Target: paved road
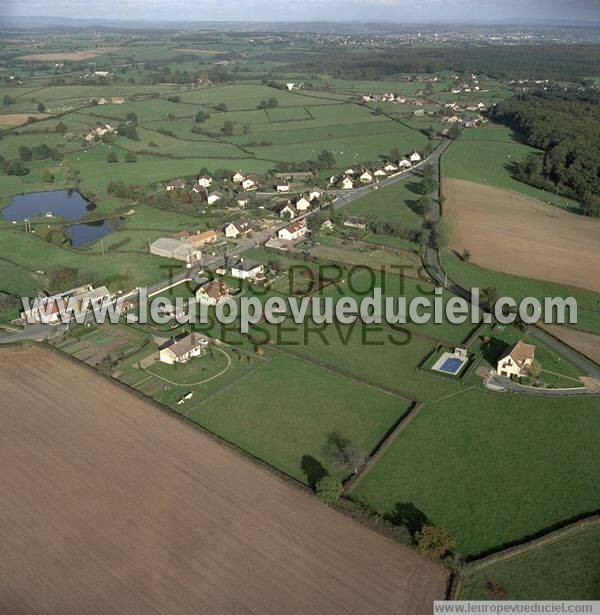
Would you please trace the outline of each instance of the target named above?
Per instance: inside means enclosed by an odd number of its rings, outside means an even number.
[[[592,392],[584,387],[579,387],[563,389],[543,389],[543,388],[527,386],[513,381],[509,378],[493,374],[489,379],[490,384],[503,389],[526,394],[551,397],[560,397],[583,396],[593,394]]]

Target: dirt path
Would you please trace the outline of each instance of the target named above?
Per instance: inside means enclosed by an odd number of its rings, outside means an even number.
[[[210,613],[390,613],[431,614],[431,601],[444,595],[445,571],[407,549],[386,541],[324,507],[305,494],[285,484],[235,452],[103,378],[50,351],[37,347],[24,350],[7,349],[0,352],[0,467],[0,542],[3,546],[0,562],[0,611],[18,613]]]
[[[532,198],[509,191],[464,180],[447,179],[444,183],[447,198],[446,211],[453,224],[453,238],[452,247],[458,251],[469,249],[472,262],[492,270],[580,287],[595,291],[600,290],[600,219],[586,217],[570,213]]]

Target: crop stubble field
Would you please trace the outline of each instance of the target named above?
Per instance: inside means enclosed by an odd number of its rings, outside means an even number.
[[[478,265],[502,272],[585,288],[594,291],[600,290],[600,220],[580,216],[513,192],[464,180],[448,179],[445,183],[448,213],[453,220],[453,248],[457,250],[468,249],[471,253],[471,260]]]
[[[0,540],[5,547],[0,563],[0,604],[10,612],[72,612],[103,613],[126,609],[128,613],[241,612],[293,612],[430,613],[431,601],[444,595],[445,571],[407,549],[388,542],[337,515],[205,435],[117,387],[101,377],[43,348],[0,352],[0,379],[4,393],[1,409]]]

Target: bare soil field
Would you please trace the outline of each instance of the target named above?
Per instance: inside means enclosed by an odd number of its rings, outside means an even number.
[[[51,350],[35,347],[0,351],[0,468],[0,542],[3,554],[0,560],[0,611],[6,613],[260,613],[380,613],[430,614],[432,600],[443,597],[446,578],[444,570],[403,547],[393,544],[347,520],[203,433]]]
[[[0,115],[0,124],[13,126],[14,125],[19,125],[25,123],[29,117],[33,117],[37,119],[45,119],[50,116],[48,114],[38,113],[18,113],[12,114]]]
[[[73,61],[86,60],[101,55],[114,52],[121,48],[118,47],[100,47],[92,49],[70,52],[42,53],[20,56],[19,59],[37,61],[58,61],[69,60]]]
[[[570,328],[552,324],[542,324],[538,323],[540,327],[555,337],[564,342],[582,354],[588,357],[600,365],[600,336],[591,333],[579,331]]]
[[[580,287],[594,291],[600,290],[600,219],[579,216],[516,193],[464,180],[447,179],[445,183],[446,205],[453,224],[453,235],[452,248],[461,251],[467,248],[471,253],[471,260],[478,265],[501,272]]]

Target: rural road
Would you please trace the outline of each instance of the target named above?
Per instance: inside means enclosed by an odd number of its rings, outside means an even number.
[[[203,268],[209,267],[214,268],[224,265],[226,259],[242,254],[265,243],[268,239],[276,235],[277,231],[287,225],[290,221],[285,221],[268,230],[256,233],[254,237],[246,240],[221,255],[202,259],[201,263],[172,276],[147,289],[149,295],[157,294],[174,284],[187,280],[193,280]],[[533,326],[531,330],[532,335],[587,373],[590,377],[600,379],[600,367],[552,336]],[[428,247],[425,254],[425,266],[433,279],[456,295],[471,302],[471,292],[452,281],[444,270],[439,260],[438,252],[433,247]],[[47,339],[60,332],[55,325],[38,324],[28,325],[20,332],[0,337],[0,344],[12,343],[27,340],[40,340]],[[453,142],[445,139],[426,160],[406,171],[378,182],[378,186],[382,188],[393,184],[417,172],[426,164],[437,165],[441,180],[441,158]],[[375,188],[372,184],[346,192],[340,192],[333,202],[334,209],[340,209],[372,192]],[[498,385],[512,390],[545,395],[566,395],[589,394],[588,389],[557,390],[553,393],[538,389],[531,390],[504,378]],[[431,213],[431,219],[435,222],[441,218],[441,205],[436,204]],[[297,218],[307,218],[320,210],[315,210]],[[137,289],[122,297],[134,295]]]
[[[283,221],[268,231],[260,231],[223,254],[212,257],[204,258],[196,265],[179,273],[170,275],[167,279],[147,288],[149,296],[155,295],[184,280],[193,280],[205,268],[214,268],[224,265],[226,259],[242,254],[263,244],[272,237],[276,236],[278,230],[288,225],[290,221]],[[63,329],[59,330],[56,325],[37,323],[33,325],[26,325],[22,331],[5,335],[0,337],[0,344],[8,344],[28,340],[42,341],[62,332],[66,326],[62,325]],[[438,164],[441,155],[449,145],[443,141],[434,152],[428,158],[408,170],[378,182],[378,187],[385,187],[397,182],[414,173],[427,163]],[[373,191],[373,185],[368,185],[345,193],[340,193],[333,201],[334,208],[339,209]],[[297,217],[296,220],[305,219],[321,210],[317,209]],[[120,296],[121,300],[136,295],[138,288]]]
[[[562,342],[533,325],[530,329],[530,334],[583,370],[592,378],[600,378],[600,367],[590,360],[578,353]],[[459,285],[450,279],[440,263],[438,252],[434,247],[428,247],[425,253],[425,266],[432,278],[440,285],[449,290],[454,294],[471,302],[472,298],[471,291]],[[495,383],[510,390],[542,395],[579,395],[592,394],[588,389],[581,387],[570,389],[556,389],[552,394],[549,389],[537,389],[514,383],[510,379],[497,376]],[[449,148],[453,141],[445,141],[436,151],[437,155],[433,163],[437,163],[441,189],[441,161],[443,153]],[[431,218],[433,222],[437,222],[442,216],[440,205],[438,201],[432,209]],[[480,302],[481,308],[485,307]]]

